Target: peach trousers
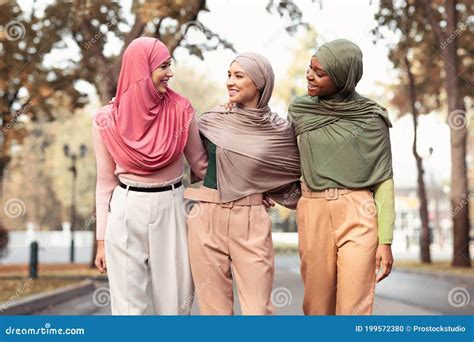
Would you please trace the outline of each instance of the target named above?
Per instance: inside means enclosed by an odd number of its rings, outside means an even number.
[[[378,244],[377,225],[377,213],[373,196],[369,190],[330,189],[319,192],[312,192],[302,183],[302,196],[297,206],[297,219],[299,239],[299,249],[301,261],[301,273],[304,285],[304,295],[303,310],[306,315],[370,315],[372,311],[375,283],[375,255]]]
[[[233,202],[220,203],[218,191],[204,187],[199,189],[188,188],[185,192],[185,198],[199,201],[193,207],[188,216],[188,239],[191,268],[201,315],[232,315],[234,302],[233,295],[233,277],[235,277],[239,300],[243,315],[266,315],[274,313],[274,308],[271,302],[271,294],[274,275],[274,256],[271,232],[271,223],[267,212],[262,202],[263,196],[259,194],[251,195]]]

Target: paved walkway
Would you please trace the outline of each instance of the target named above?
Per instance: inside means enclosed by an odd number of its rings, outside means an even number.
[[[376,298],[374,306],[374,315],[438,315],[442,314],[455,315],[474,315],[474,283],[462,277],[451,277],[411,273],[407,272],[394,270],[390,277],[378,284],[376,290]],[[273,301],[276,307],[276,315],[302,315],[301,305],[303,298],[303,288],[299,273],[299,260],[297,256],[277,256],[276,261],[276,268],[273,297]],[[102,295],[96,290],[96,300],[92,300],[95,294],[91,293],[58,305],[52,305],[41,314],[56,315],[110,315],[110,309],[108,303],[107,282],[97,284],[102,289]],[[235,295],[236,301],[235,314],[240,314],[240,310],[236,292]],[[192,314],[198,314],[197,304],[194,303]]]

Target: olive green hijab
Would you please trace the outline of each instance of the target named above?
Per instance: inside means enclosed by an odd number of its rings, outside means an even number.
[[[306,96],[295,97],[289,108],[289,115],[296,133],[299,138],[299,145],[303,180],[309,188],[317,191],[329,188],[364,188],[372,186],[393,176],[389,128],[391,124],[386,109],[375,102],[358,94],[354,89],[363,74],[362,53],[359,47],[349,40],[340,39],[322,45],[314,56],[318,58],[325,71],[340,91],[336,94],[325,98]]]

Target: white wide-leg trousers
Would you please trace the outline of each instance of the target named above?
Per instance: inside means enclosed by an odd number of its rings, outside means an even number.
[[[107,269],[111,298],[112,315],[142,315],[146,314],[169,315],[189,315],[192,305],[194,288],[191,273],[188,254],[186,216],[183,196],[184,186],[169,191],[148,193],[127,190],[117,186],[112,195],[105,236],[105,248]],[[141,187],[151,187],[156,185],[126,181],[126,185]]]

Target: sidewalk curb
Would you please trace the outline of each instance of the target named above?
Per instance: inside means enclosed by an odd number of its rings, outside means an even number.
[[[434,276],[438,278],[453,280],[467,281],[470,282],[474,281],[474,275],[451,274],[451,273],[446,272],[442,271],[435,272],[437,271],[419,270],[410,268],[398,267],[395,266],[393,269],[399,272],[409,273],[413,274],[430,276]]]
[[[77,284],[46,292],[27,296],[17,301],[11,303],[5,302],[0,304],[0,315],[30,315],[43,310],[52,304],[60,303],[94,290],[95,286],[92,280],[88,279]]]
[[[43,275],[43,273],[40,277],[41,279],[54,280],[86,280],[103,281],[107,281],[108,279],[107,275],[82,275],[78,276],[74,275]],[[0,275],[0,281],[5,280],[25,280],[25,275]],[[0,303],[0,309],[2,304],[3,303]]]

